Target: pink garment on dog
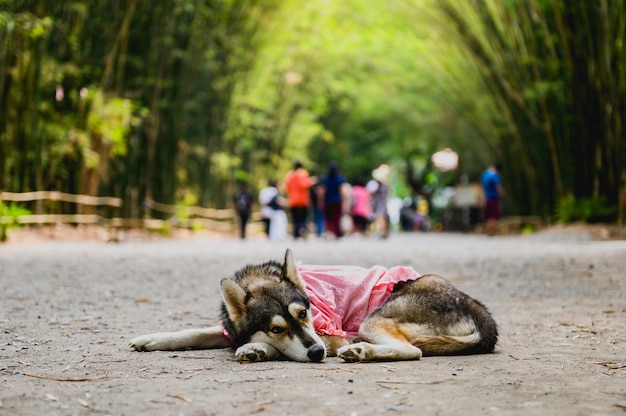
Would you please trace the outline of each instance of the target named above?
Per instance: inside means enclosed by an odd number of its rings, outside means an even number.
[[[298,269],[306,284],[306,288],[310,299],[315,329],[318,334],[346,337],[358,337],[359,326],[368,314],[384,304],[390,297],[394,287],[397,283],[415,280],[421,277],[413,268],[399,266],[388,269],[381,266],[375,266],[369,269],[355,266],[300,266]]]

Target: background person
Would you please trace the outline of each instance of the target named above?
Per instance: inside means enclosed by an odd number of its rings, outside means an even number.
[[[295,239],[302,237],[306,237],[307,229],[308,208],[310,204],[310,188],[315,182],[304,168],[301,162],[297,161],[293,164],[293,169],[287,173],[284,182],[284,188],[287,194],[288,203],[293,223],[293,235]]]
[[[322,237],[324,230],[323,191],[322,187],[319,182],[310,187],[311,205],[311,211],[313,215],[313,219],[315,227],[315,233],[317,237]]]
[[[362,179],[358,179],[352,189],[352,204],[351,213],[355,229],[358,232],[365,235],[369,233],[369,224],[372,213],[372,206],[371,195],[365,186],[365,181]]]
[[[343,211],[343,205],[342,186],[347,182],[345,178],[340,172],[337,162],[333,161],[329,164],[328,174],[320,181],[323,191],[325,227],[326,232],[334,234],[335,237],[340,237],[342,233],[340,224]]]
[[[380,238],[387,238],[389,233],[389,218],[387,209],[388,191],[388,184],[389,168],[387,164],[382,164],[372,172],[373,179],[369,181],[366,187],[372,195],[372,207],[376,229],[376,235]]]
[[[503,169],[502,163],[495,163],[484,171],[481,177],[481,182],[484,194],[484,208],[485,230],[486,234],[490,236],[496,235],[497,221],[501,215],[501,201],[505,194],[504,187],[503,189],[501,176]]]
[[[246,236],[246,229],[248,221],[250,217],[252,205],[253,198],[248,188],[247,184],[242,182],[238,190],[234,195],[234,201],[235,209],[239,218],[240,228],[240,238],[245,240]]]
[[[270,180],[267,186],[261,189],[258,200],[261,207],[260,211],[262,220],[264,224],[264,231],[268,237],[270,234],[270,226],[272,217],[275,209],[281,207],[277,207],[277,202],[279,195],[279,191],[275,180]]]

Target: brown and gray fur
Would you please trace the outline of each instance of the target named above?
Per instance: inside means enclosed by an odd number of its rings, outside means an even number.
[[[258,265],[249,265],[236,272],[232,279],[222,279],[221,286],[223,301],[220,325],[202,329],[191,329],[175,332],[150,334],[137,337],[130,341],[130,347],[139,351],[195,349],[236,347],[235,355],[241,362],[262,361],[283,358],[305,362],[320,362],[327,356],[338,356],[348,362],[402,360],[420,359],[424,355],[442,355],[488,353],[494,350],[498,336],[496,323],[484,305],[453,287],[449,282],[439,276],[427,275],[417,280],[398,284],[387,302],[364,319],[360,327],[358,341],[334,336],[321,336],[315,333],[308,296],[291,251],[287,250],[284,263],[270,262]],[[229,335],[230,339],[224,334],[223,327]]]

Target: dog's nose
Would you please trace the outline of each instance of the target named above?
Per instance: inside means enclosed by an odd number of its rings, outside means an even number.
[[[315,345],[308,350],[307,355],[310,360],[314,362],[319,362],[323,359],[325,354],[325,348],[319,345]]]

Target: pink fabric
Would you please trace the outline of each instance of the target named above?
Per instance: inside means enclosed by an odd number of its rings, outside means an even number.
[[[223,335],[227,338],[228,342],[232,345],[235,345],[234,341],[232,337],[228,332],[223,325],[221,321],[220,320],[220,324]]]
[[[306,284],[307,291],[310,299],[316,333],[323,335],[334,335],[344,337],[356,337],[361,323],[367,315],[382,305],[390,297],[394,287],[397,283],[415,280],[421,277],[415,270],[409,267],[395,267],[388,269],[379,265],[369,269],[355,266],[300,266],[299,271]]]

